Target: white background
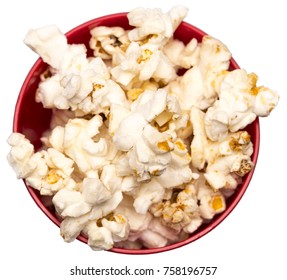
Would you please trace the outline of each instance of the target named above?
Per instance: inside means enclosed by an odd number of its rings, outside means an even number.
[[[167,1],[146,0],[142,1],[93,0],[71,1],[55,0],[43,1],[34,0],[16,1],[1,1],[0,14],[1,55],[0,64],[0,84],[1,166],[1,180],[0,221],[1,225],[0,250],[1,258],[0,279],[66,279],[110,279],[109,277],[91,276],[70,276],[68,271],[75,266],[83,268],[89,267],[107,268],[111,266],[120,268],[127,264],[130,268],[138,267],[160,269],[164,266],[219,266],[215,276],[196,276],[201,279],[286,279],[287,242],[286,217],[287,194],[286,177],[286,80],[287,73],[286,69],[287,57],[286,30],[287,22],[283,0],[261,1],[232,1],[228,0],[204,1],[183,0]],[[6,140],[11,132],[14,109],[18,93],[26,75],[38,56],[21,42],[29,29],[55,23],[64,33],[81,23],[106,14],[128,11],[138,6],[151,7],[161,7],[165,12],[176,4],[182,4],[189,7],[190,11],[186,21],[196,26],[222,41],[228,46],[239,65],[248,71],[257,73],[260,77],[259,83],[277,90],[282,95],[278,106],[269,117],[261,120],[261,145],[258,163],[251,183],[245,195],[231,215],[214,230],[199,240],[182,248],[159,254],[140,256],[122,255],[109,252],[94,252],[85,244],[78,241],[68,244],[63,242],[58,228],[37,208],[21,180],[17,181],[14,173],[6,161],[6,156],[9,150]],[[193,279],[189,276],[178,276],[177,279]],[[170,276],[161,276],[162,279],[175,279]],[[145,279],[159,279],[159,277],[145,277]],[[128,279],[122,276],[116,279]]]

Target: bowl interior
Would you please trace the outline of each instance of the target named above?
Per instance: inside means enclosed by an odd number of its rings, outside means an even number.
[[[46,69],[47,65],[39,58],[31,69],[26,78],[21,89],[15,109],[13,131],[23,133],[34,145],[36,150],[41,147],[41,143],[40,139],[42,135],[49,127],[51,116],[51,110],[43,108],[42,104],[35,101],[35,95],[40,79],[40,74]],[[204,235],[214,228],[227,217],[237,204],[243,195],[248,186],[254,171],[254,169],[243,178],[243,183],[237,187],[236,191],[227,201],[227,209],[222,213],[218,215],[209,223],[204,224],[187,239],[177,243],[160,248],[135,250],[116,248],[111,249],[112,252],[131,254],[143,254],[160,252],[176,248],[184,245],[196,240]],[[66,34],[69,43],[84,43],[88,51],[88,56],[92,56],[92,52],[89,48],[90,30],[97,26],[120,26],[126,29],[131,29],[128,23],[126,13],[120,13],[99,18],[89,21],[75,28]],[[175,38],[179,39],[187,44],[194,36],[199,42],[206,33],[191,25],[184,22],[178,27],[175,33]],[[27,187],[28,191],[36,203],[45,214],[59,227],[60,223],[55,214],[53,208],[46,207],[38,191],[28,186]],[[259,148],[259,122],[257,118],[252,124],[247,127],[247,131],[250,133],[254,147],[254,152],[252,156],[252,161],[256,164]],[[239,67],[233,58],[231,60],[230,71]],[[78,239],[83,242],[87,242],[86,238],[80,235]]]

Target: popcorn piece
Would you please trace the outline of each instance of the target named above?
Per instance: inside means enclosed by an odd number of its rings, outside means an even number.
[[[112,233],[107,228],[98,226],[96,221],[91,221],[85,228],[84,232],[88,237],[88,245],[94,250],[108,250],[112,248],[114,243],[112,237]]]
[[[142,181],[149,180],[153,176],[158,176],[164,172],[168,165],[171,159],[170,152],[173,147],[172,141],[169,141],[170,135],[162,133],[159,133],[156,129],[149,125],[146,125],[142,133],[142,137],[138,138],[133,149],[127,153],[128,161],[131,170],[133,170],[134,176],[139,177],[137,181]]]
[[[175,119],[171,119],[171,120],[165,123],[161,126],[159,126],[157,127],[159,131],[163,132],[164,131],[172,131],[176,133],[177,137],[178,138],[183,140],[184,141],[188,141],[188,139],[191,135],[192,137],[193,129],[188,112],[181,112],[180,116],[179,117]]]
[[[115,240],[126,240],[129,229],[129,225],[127,224],[127,220],[124,216],[119,214],[111,215],[120,202],[122,198],[120,192],[115,192],[112,198],[93,207],[91,211],[85,214],[76,217],[66,216],[61,223],[60,227],[61,231],[61,235],[66,242],[70,242],[77,238],[80,233],[83,232],[89,236],[89,239],[93,248],[102,248],[102,246],[95,244],[103,244],[100,242],[104,242],[104,244],[113,244]],[[94,228],[99,225],[103,225],[104,222],[105,228],[101,226],[102,229],[100,229],[97,235],[94,231],[90,232],[90,225],[92,224]],[[103,237],[102,233],[106,233],[107,237]],[[83,199],[83,195],[79,200],[81,201]],[[57,196],[55,200],[58,200]],[[108,217],[110,221],[106,219]],[[120,196],[120,200],[118,199]]]
[[[115,210],[122,200],[123,199],[123,195],[121,191],[122,190],[118,190],[113,193],[112,197],[104,202],[101,203],[94,206],[93,207],[90,213],[90,219],[92,220],[96,220],[101,218],[111,213]]]
[[[204,220],[202,217],[198,216],[194,217],[193,217],[191,221],[188,225],[183,228],[183,231],[186,233],[190,234],[194,232],[203,224]]]
[[[125,196],[121,204],[117,207],[116,211],[123,214],[128,219],[130,226],[130,230],[128,238],[128,241],[135,243],[139,242],[143,243],[145,247],[150,248],[165,246],[169,242],[175,242],[178,238],[178,232],[173,229],[167,227],[162,224],[159,219],[153,218],[151,214],[148,212],[144,214],[140,214],[136,212],[133,206],[134,200],[129,196]],[[126,247],[126,243],[124,242],[123,246]]]
[[[12,133],[9,137],[7,142],[11,147],[11,149],[7,157],[7,160],[14,170],[17,176],[17,178],[24,178],[33,172],[33,171],[36,167],[35,162],[31,161],[30,160],[34,153],[34,147],[30,142],[29,140],[25,138],[25,136],[19,133]]]
[[[232,133],[225,139],[223,141],[213,142],[207,139],[204,122],[205,114],[197,108],[192,108],[191,113],[191,118],[194,129],[194,137],[191,144],[192,160],[193,166],[201,170],[206,166],[205,173],[204,175],[209,184],[215,189],[226,187],[230,187],[234,189],[237,185],[237,182],[232,173],[243,176],[253,168],[253,164],[250,158],[253,152],[253,147],[250,135],[245,131],[241,131],[236,133]]]
[[[219,77],[221,81],[218,86],[219,98],[212,107],[208,108],[205,119],[206,131],[209,138],[214,141],[220,140],[226,137],[229,131],[234,132],[244,128],[249,124],[255,120],[256,116],[262,116],[260,117],[268,116],[277,104],[279,99],[279,97],[276,92],[261,86],[257,87],[257,77],[254,73],[248,74],[242,69],[238,69],[231,72],[226,73],[223,77]]]
[[[163,223],[168,226],[176,230],[180,230],[187,226],[191,223],[193,218],[198,218],[198,208],[195,188],[192,184],[188,184],[183,190],[174,190],[171,199],[158,203],[153,205],[150,210],[155,217],[160,217]]]
[[[200,48],[198,43],[196,39],[194,38],[185,46],[183,42],[180,41],[175,39],[170,41],[165,45],[163,50],[165,54],[177,69],[182,68],[188,69],[192,67],[193,66],[197,65],[199,58]]]
[[[102,138],[100,129],[103,124],[101,116],[96,115],[92,119],[88,120],[77,118],[72,119],[61,129],[54,129],[51,134],[51,142],[52,146],[55,142],[63,144],[58,144],[64,152],[67,155],[75,161],[80,171],[86,174],[92,170],[96,170],[111,162],[115,155],[116,151],[113,145],[106,136]]]
[[[148,210],[153,203],[156,203],[162,200],[164,196],[164,188],[155,180],[151,180],[150,182],[143,184],[138,188],[136,192],[134,204],[133,205],[137,213],[143,214],[147,213]]]
[[[177,139],[174,143],[174,149],[170,153],[171,159],[165,171],[156,178],[159,183],[166,188],[174,188],[181,185],[185,183],[189,183],[195,175],[192,172],[189,166],[191,159],[190,155],[185,144],[181,140]]]
[[[88,203],[92,205],[96,205],[105,201],[111,198],[113,194],[113,190],[109,189],[108,187],[104,185],[102,181],[97,178],[86,178],[83,180],[83,184],[82,191],[83,199]]]
[[[203,169],[206,161],[205,151],[206,147],[208,144],[207,136],[206,136],[204,120],[205,116],[204,112],[203,112],[195,107],[192,107],[190,113],[190,118],[192,123],[194,136],[192,141],[191,144],[191,156],[192,154],[191,161],[193,166],[198,169],[201,170]]]
[[[87,213],[91,210],[92,206],[86,202],[85,202],[84,198],[80,192],[73,190],[68,190],[64,188],[57,192],[53,198],[53,203],[56,209],[57,213],[61,215],[63,217],[69,216],[70,217],[79,217]]]
[[[110,107],[113,105],[117,105],[128,109],[128,104],[124,92],[118,84],[111,80],[106,80],[101,78],[92,84],[94,88],[90,92],[88,96],[77,106],[78,111],[82,111],[84,115],[88,113],[98,114],[103,113],[107,117],[110,112]]]
[[[173,33],[184,18],[187,14],[188,10],[186,7],[180,6],[174,6],[168,13],[164,14],[162,13],[161,9],[150,9],[138,8],[133,10],[128,14],[129,24],[136,27],[129,32],[128,36],[131,41],[136,41],[144,39],[147,36],[153,34],[157,34],[161,35],[165,38],[171,38],[173,35]]]
[[[119,150],[126,151],[130,150],[135,144],[137,140],[140,136],[145,126],[157,116],[165,109],[167,102],[167,92],[164,90],[160,90],[156,91],[144,91],[141,95],[136,101],[131,104],[131,113],[124,112],[124,115],[128,115],[123,118],[113,138],[114,143]],[[127,131],[126,127],[130,127]]]
[[[130,110],[125,107],[119,105],[114,103],[112,103],[110,107],[109,118],[108,130],[110,136],[114,136],[115,132],[119,127],[123,119],[124,119],[130,114]]]
[[[50,25],[46,27],[33,30],[33,29],[28,32],[23,42],[30,47],[34,51],[38,53],[43,59],[43,60],[54,68],[60,68],[62,60],[66,53],[68,49],[67,39],[66,38],[55,25]]]
[[[182,109],[185,110],[190,110],[193,105],[201,109],[205,109],[213,104],[217,97],[217,93],[214,87],[216,77],[223,71],[228,69],[231,56],[230,52],[224,44],[218,40],[209,36],[204,36],[202,40],[199,52],[199,59],[197,64],[186,72],[183,76],[178,78],[177,81],[169,85],[169,91],[177,95]]]
[[[131,196],[124,195],[123,199],[115,211],[118,213],[120,213],[126,217],[129,223],[130,229],[130,233],[128,239],[130,240],[133,236],[137,236],[142,232],[147,229],[149,224],[152,219],[152,215],[148,212],[144,214],[143,214],[136,212],[134,207],[133,206],[134,200]]]
[[[41,167],[41,164],[37,165],[37,169],[30,175],[25,178],[27,183],[34,188],[40,190],[40,195],[53,195],[58,191],[63,188],[74,189],[76,185],[75,181],[70,177],[74,169],[74,162],[63,154],[52,148],[46,150],[48,151],[43,151],[36,153],[34,158],[30,160],[41,163],[40,156],[41,155],[45,162],[47,168],[45,168],[43,164]],[[45,176],[43,171],[46,170]]]
[[[147,81],[152,78],[158,82],[167,83],[171,81],[177,77],[176,72],[171,63],[161,50],[158,49],[157,46],[153,46],[153,50],[149,49],[150,46],[142,45],[141,47],[137,42],[132,42],[127,49],[125,53],[121,55],[118,59],[118,64],[111,69],[111,73],[114,80],[118,83],[127,88],[132,88],[134,81],[138,81],[142,82]]]
[[[135,177],[130,175],[131,176],[127,176],[123,178],[122,184],[121,188],[122,186],[122,191],[126,193],[129,193],[139,186],[140,184],[136,179]]]
[[[63,143],[64,145],[65,128],[62,126],[57,126],[53,128],[53,130],[48,132],[47,135],[47,136],[41,138],[41,141],[48,147],[52,147],[62,153],[64,153],[64,148]]]
[[[140,238],[140,239],[145,247],[150,248],[158,248],[166,246],[168,242],[168,239],[162,235],[152,231],[153,230],[148,229],[141,233]]]
[[[94,50],[94,56],[96,57],[100,57],[103,59],[112,59],[114,54],[119,51],[121,51],[121,46],[129,43],[129,40],[127,36],[127,33],[123,28],[119,27],[112,27],[100,26],[92,29],[90,32],[92,36],[89,43],[90,47]]]
[[[179,240],[179,231],[171,228],[167,226],[162,223],[161,219],[157,218],[153,218],[150,222],[148,228],[150,230],[164,237],[168,240],[168,243],[173,243]]]
[[[113,141],[117,149],[121,150],[122,151],[127,151],[131,149],[135,144],[145,125],[147,125],[147,121],[145,120],[143,116],[138,113],[132,113],[122,120],[120,124],[113,137]],[[128,127],[130,129],[125,129]]]
[[[129,226],[127,220],[123,215],[117,214],[112,214],[105,218],[95,221],[95,220],[88,222],[88,223],[83,230],[84,234],[88,235],[88,245],[94,250],[108,250],[112,248],[115,242],[120,242],[118,241],[126,240],[129,232]]]
[[[73,166],[74,162],[56,150],[51,148],[46,151],[41,151],[34,154],[34,148],[28,139],[26,139],[24,135],[17,133],[12,133],[8,140],[9,145],[11,146],[11,150],[7,157],[8,161],[15,171],[18,178],[26,179],[27,184],[36,189],[39,190],[42,195],[52,195],[63,187],[72,188],[75,186],[75,182],[69,177],[73,171]]]
[[[118,242],[127,239],[129,231],[129,226],[128,221],[126,217],[120,214],[115,214],[107,218],[103,218],[101,221],[103,227],[107,228],[112,233],[112,237],[114,242]]]
[[[165,90],[159,90],[155,92],[149,91],[143,92],[139,98],[131,104],[132,113],[123,119],[118,129],[115,133],[113,140],[117,148],[123,151],[128,151],[126,156],[121,157],[117,164],[117,169],[121,176],[127,176],[131,175],[136,176],[138,181],[147,181],[151,179],[151,176],[159,176],[160,183],[168,177],[168,175],[164,177],[160,176],[164,172],[168,165],[170,165],[170,172],[174,174],[173,179],[179,179],[178,185],[191,179],[191,171],[188,166],[190,159],[187,151],[184,147],[184,151],[177,149],[173,154],[174,146],[173,139],[177,135],[172,131],[168,131],[161,133],[148,123],[154,120],[161,124],[171,117],[172,118],[179,116],[180,110],[176,98],[169,96]],[[173,156],[173,164],[170,163]],[[169,184],[171,183],[170,178],[168,178]],[[166,116],[162,115],[163,111]],[[129,130],[125,129],[129,126]],[[179,140],[177,144],[181,143]],[[178,153],[180,156],[175,155]]]
[[[220,192],[216,192],[209,187],[205,184],[201,184],[198,191],[198,198],[200,202],[199,209],[201,217],[205,219],[212,219],[215,215],[220,213],[224,211],[226,208],[226,204],[225,199],[221,193]]]
[[[99,190],[93,185],[93,181],[98,179],[90,179],[89,183],[83,186],[83,194],[86,200],[94,204],[90,214],[90,218],[92,220],[101,218],[109,214],[114,211],[121,201],[123,197],[121,190],[122,178],[117,176],[115,166],[112,164],[103,167],[100,178],[100,182],[97,183]]]
[[[218,189],[224,187],[229,187],[237,184],[236,180],[233,177],[231,173],[233,172],[242,177],[246,174],[252,169],[254,165],[250,159],[250,156],[246,155],[238,154],[226,156],[225,155],[224,159],[217,159],[214,163],[209,165],[206,170],[205,177],[208,182],[214,189]]]
[[[69,121],[65,127],[65,132],[63,142],[64,152],[77,163],[77,165],[81,171],[85,173],[92,169],[99,169],[107,163],[107,159],[105,157],[108,149],[106,140],[102,138],[97,142],[92,139],[94,137],[99,133],[99,128],[103,125],[102,120],[100,116],[95,116],[90,120],[86,120],[77,118]]]
[[[65,217],[63,221],[61,222],[60,227],[60,234],[63,238],[65,242],[71,242],[75,240],[83,230],[87,224],[89,220],[89,213],[86,214],[78,217]]]
[[[150,122],[158,116],[165,110],[168,105],[169,100],[168,99],[168,94],[166,90],[162,89],[159,89],[155,91],[151,91],[147,90],[142,94],[140,96],[136,101],[131,104],[131,110],[134,112],[141,114],[147,122]]]

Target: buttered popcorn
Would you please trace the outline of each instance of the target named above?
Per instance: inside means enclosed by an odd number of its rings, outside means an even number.
[[[134,8],[127,16],[132,30],[126,30],[118,26],[98,26],[90,31],[91,37],[88,45],[94,54],[88,58],[85,44],[68,44],[66,36],[54,25],[29,31],[24,41],[33,50],[40,55],[49,66],[42,75],[35,97],[44,107],[52,110],[50,129],[42,135],[43,146],[36,152],[31,141],[22,134],[14,132],[7,141],[11,147],[8,159],[18,178],[24,178],[27,184],[39,191],[41,195],[50,196],[57,215],[61,221],[60,234],[66,242],[71,242],[81,234],[87,238],[88,245],[94,250],[108,250],[114,247],[133,249],[162,247],[184,239],[226,209],[228,197],[232,195],[246,174],[255,166],[252,160],[253,147],[251,135],[243,129],[259,116],[268,116],[278,103],[279,95],[269,88],[257,85],[257,75],[241,69],[229,70],[231,53],[222,42],[210,36],[203,36],[201,41],[193,38],[185,44],[172,36],[189,10],[182,6],[175,6],[166,14],[159,9]],[[181,76],[179,69],[185,69],[185,73]]]

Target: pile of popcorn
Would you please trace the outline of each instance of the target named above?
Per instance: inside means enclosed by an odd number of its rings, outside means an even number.
[[[243,129],[258,116],[268,116],[277,104],[279,98],[276,92],[265,87],[256,85],[258,77],[253,73],[249,74],[240,68],[229,72],[231,53],[223,43],[210,36],[204,36],[200,43],[194,38],[186,45],[173,37],[174,32],[187,14],[188,9],[182,6],[175,6],[167,14],[158,9],[137,8],[128,14],[129,24],[135,28],[128,30],[118,27],[99,26],[91,30],[90,46],[94,55],[88,58],[85,44],[68,44],[65,35],[54,25],[29,31],[24,42],[50,66],[41,76],[41,81],[36,93],[36,101],[53,111],[50,128],[42,137],[43,147],[37,151],[27,138],[19,133],[12,133],[8,140],[11,150],[7,158],[19,178],[25,179],[27,184],[39,191],[41,195],[50,197],[57,216],[61,222],[60,231],[64,241],[71,242],[81,234],[87,237],[89,246],[96,251],[116,247],[132,249],[161,247],[183,240],[202,225],[226,209],[226,200],[242,181],[242,177],[254,167],[251,158],[253,147],[250,135]],[[178,69],[186,69],[183,75],[178,75]]]

